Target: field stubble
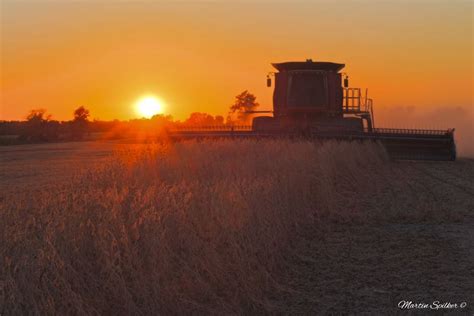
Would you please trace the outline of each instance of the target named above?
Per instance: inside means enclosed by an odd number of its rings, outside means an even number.
[[[142,314],[302,312],[379,311],[395,311],[397,298],[405,291],[418,298],[432,283],[424,283],[424,288],[404,288],[409,279],[394,277],[408,264],[410,278],[427,274],[417,263],[434,263],[432,273],[454,263],[442,259],[441,253],[458,253],[462,247],[455,243],[448,247],[447,237],[432,237],[426,247],[435,249],[420,259],[417,251],[402,255],[406,246],[417,242],[417,237],[409,238],[403,231],[409,225],[430,225],[459,224],[461,236],[472,224],[473,186],[459,168],[472,173],[472,161],[460,161],[443,175],[444,164],[393,163],[388,160],[382,147],[373,144],[337,143],[314,144],[308,141],[212,141],[125,147],[100,163],[76,173],[71,179],[39,188],[4,191],[0,197],[0,221],[1,225],[0,266],[1,278],[0,315],[30,312],[44,314]],[[449,289],[456,298],[473,288],[472,281],[463,278],[458,270],[472,267],[472,252],[466,251],[466,259],[447,272],[458,276],[458,289]],[[394,279],[400,287],[386,287],[387,281]],[[357,305],[349,302],[366,297],[366,303]],[[392,266],[394,258],[406,264]],[[453,185],[440,182],[448,177]]]

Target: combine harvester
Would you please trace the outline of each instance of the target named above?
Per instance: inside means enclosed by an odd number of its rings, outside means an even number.
[[[267,86],[271,86],[271,76],[275,76],[275,86],[273,96],[273,111],[255,111],[247,113],[271,113],[273,116],[260,116],[253,119],[252,126],[201,126],[178,128],[168,131],[169,137],[174,140],[208,138],[246,138],[285,137],[321,140],[333,139],[347,141],[375,141],[383,144],[390,156],[394,159],[437,160],[456,160],[456,154],[454,135],[454,129],[440,130],[375,128],[373,110],[373,100],[367,97],[367,88],[363,96],[360,88],[349,88],[347,75],[339,72],[344,68],[344,64],[328,62],[314,62],[310,59],[303,62],[288,62],[273,64],[278,72],[268,74],[267,79]]]

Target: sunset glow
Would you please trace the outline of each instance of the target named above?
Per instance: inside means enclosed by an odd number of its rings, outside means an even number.
[[[32,108],[43,107],[58,120],[71,119],[73,110],[80,104],[91,110],[91,118],[127,120],[138,116],[133,105],[142,92],[160,87],[160,98],[173,105],[165,113],[183,121],[193,112],[226,115],[230,103],[236,94],[246,89],[256,94],[262,110],[272,110],[272,89],[267,88],[265,82],[267,73],[274,70],[270,63],[308,59],[345,63],[352,87],[369,88],[369,96],[375,100],[376,115],[385,108],[397,109],[401,106],[414,106],[421,111],[445,106],[469,108],[472,104],[472,2],[433,1],[429,5],[422,1],[325,1],[279,2],[256,1],[247,6],[235,1],[106,1],[108,6],[101,6],[92,1],[2,1],[1,18],[2,22],[1,47],[1,90],[0,119],[13,120],[23,119]]]
[[[135,110],[136,112],[140,117],[149,118],[153,117],[154,115],[161,114],[164,112],[164,105],[163,101],[153,96],[147,96],[138,100],[135,105]]]
[[[0,251],[0,315],[161,315],[225,315],[230,314],[289,315],[437,313],[474,315],[474,279],[465,272],[473,268],[474,163],[474,0],[0,0]]]

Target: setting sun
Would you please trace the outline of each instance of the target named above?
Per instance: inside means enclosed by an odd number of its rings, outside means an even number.
[[[164,111],[164,105],[163,101],[153,96],[147,96],[138,100],[135,104],[135,109],[136,113],[142,117],[149,118],[153,116],[158,114],[162,114]]]

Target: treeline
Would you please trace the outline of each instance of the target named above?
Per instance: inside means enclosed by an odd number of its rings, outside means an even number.
[[[174,121],[171,116],[161,115],[156,115],[149,119],[133,119],[126,121],[112,120],[114,121],[101,121],[75,118],[69,121],[61,121],[53,120],[48,116],[44,110],[32,110],[27,121],[0,121],[0,144],[6,145],[11,144],[65,141],[72,141],[89,140],[97,138],[103,138],[114,139],[132,136],[138,134],[156,135],[166,129],[172,129],[178,127],[195,126],[240,125],[246,123],[239,121],[225,120],[223,116],[215,116],[205,113],[192,113],[185,121]]]
[[[81,106],[74,111],[74,116],[72,120],[60,122],[52,119],[45,109],[35,109],[30,111],[26,118],[26,121],[4,121],[0,122],[0,135],[4,135],[17,136],[8,138],[3,137],[1,140],[2,144],[9,143],[14,143],[56,141],[63,139],[72,140],[81,140],[87,132],[90,124],[89,119],[90,113],[85,107]]]
[[[52,119],[45,109],[37,109],[31,110],[24,121],[0,121],[0,145],[43,142],[70,141],[75,141],[101,138],[112,139],[141,135],[142,137],[153,136],[167,129],[190,126],[246,125],[251,123],[251,112],[258,106],[255,95],[245,91],[235,97],[235,102],[230,106],[229,113],[226,118],[220,115],[214,116],[210,114],[198,112],[191,113],[185,121],[175,121],[170,115],[156,115],[149,119],[133,119],[126,121],[113,120],[109,121],[90,120],[90,111],[84,106],[78,107],[73,113],[72,119],[68,121],[59,121]]]

